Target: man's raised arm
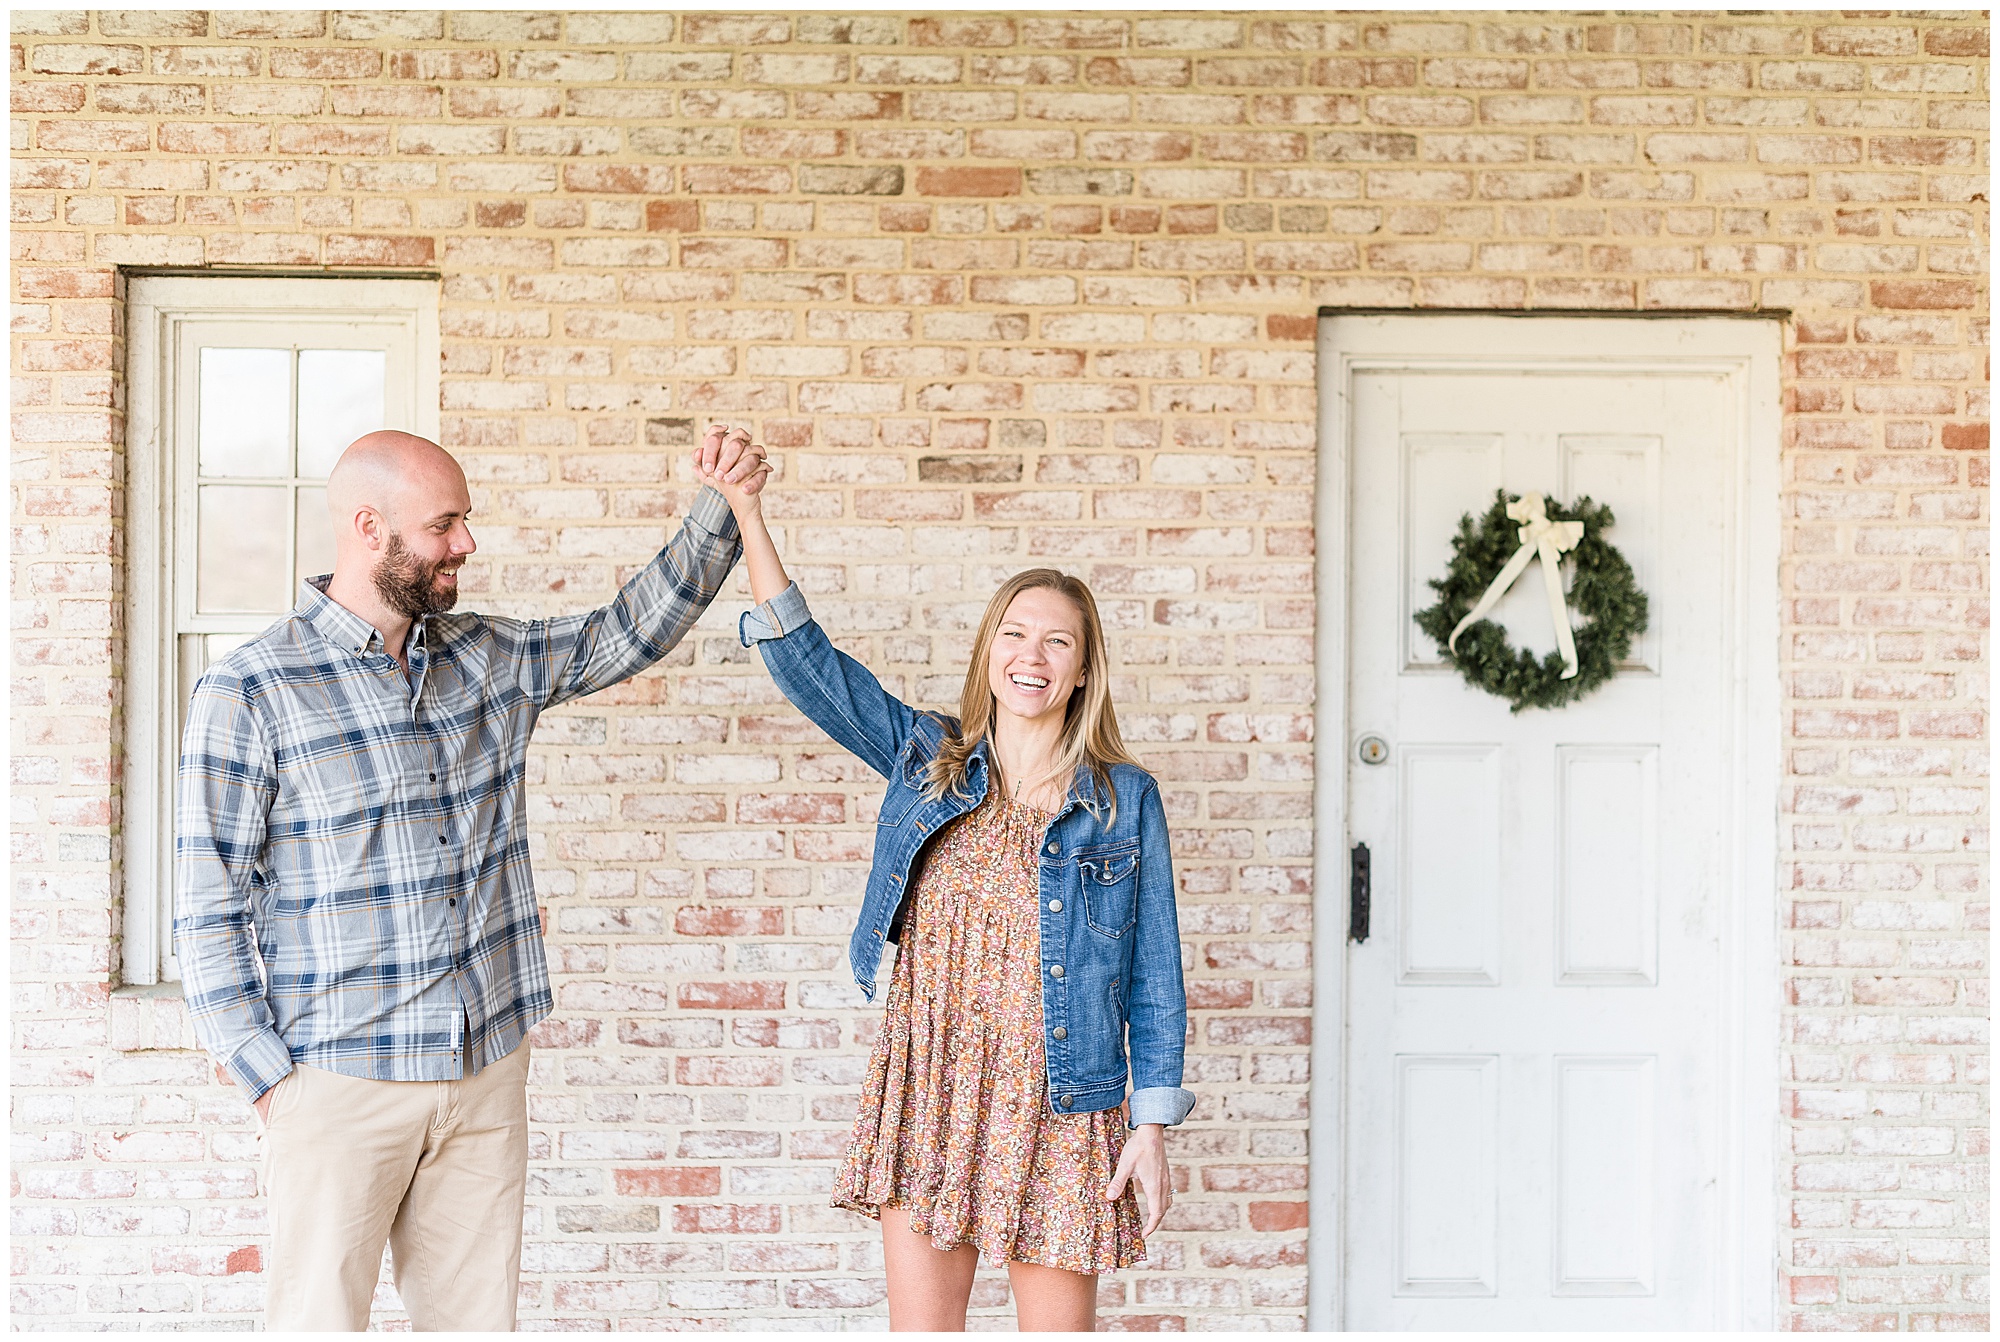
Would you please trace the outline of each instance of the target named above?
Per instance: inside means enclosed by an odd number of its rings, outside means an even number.
[[[624,680],[651,666],[676,647],[713,599],[742,552],[735,520],[725,500],[711,487],[702,488],[677,533],[644,569],[627,582],[610,604],[585,614],[535,621],[490,621],[495,633],[515,661],[521,688],[543,708],[596,692]]]

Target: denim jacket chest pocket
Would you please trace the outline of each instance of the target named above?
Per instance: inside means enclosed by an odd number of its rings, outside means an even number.
[[[914,737],[896,761],[895,771],[881,801],[877,818],[878,826],[899,827],[922,797],[926,786],[926,759]]]
[[[1140,848],[1137,839],[1118,843],[1094,846],[1080,850],[1075,857],[1087,925],[1094,931],[1113,938],[1121,938],[1134,926],[1136,920]]]

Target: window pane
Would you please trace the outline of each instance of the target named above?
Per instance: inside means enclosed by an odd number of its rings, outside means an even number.
[[[235,349],[210,347],[199,351],[199,470],[203,476],[282,477],[289,475],[290,351],[286,349]]]
[[[257,636],[253,633],[208,634],[204,639],[205,659],[203,665],[203,669]]]
[[[301,350],[299,360],[298,435],[300,477],[325,478],[346,446],[363,434],[385,427],[386,352],[377,350]]]
[[[286,488],[204,485],[199,490],[195,609],[202,613],[281,613],[289,608],[286,513],[292,492]]]
[[[334,567],[335,544],[330,517],[327,510],[327,490],[317,487],[301,487],[297,495],[297,559],[293,586],[307,578],[330,573]]]

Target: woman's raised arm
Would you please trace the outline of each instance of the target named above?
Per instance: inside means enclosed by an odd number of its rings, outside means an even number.
[[[737,520],[754,601],[762,605],[791,585],[761,510],[761,491],[770,469],[768,463],[741,450],[751,442],[745,431],[712,424],[694,458],[698,473],[724,496]]]
[[[915,725],[916,712],[887,691],[865,666],[833,647],[811,616],[804,599],[788,577],[762,512],[760,492],[768,466],[753,464],[740,450],[750,442],[746,432],[712,427],[696,455],[697,473],[721,492],[736,516],[757,609],[744,619],[744,641],[756,642],[768,670],[787,698],[825,732],[887,778]]]

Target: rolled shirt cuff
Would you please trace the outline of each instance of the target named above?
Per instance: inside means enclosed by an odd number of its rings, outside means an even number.
[[[1196,1097],[1192,1091],[1179,1087],[1149,1087],[1133,1091],[1129,1098],[1128,1126],[1133,1127],[1151,1122],[1174,1127],[1185,1120],[1194,1106]]]
[[[244,1047],[226,1061],[225,1068],[232,1078],[247,1091],[253,1101],[274,1086],[293,1070],[294,1064],[287,1045],[274,1031],[264,1030],[251,1037]]]
[[[716,537],[727,540],[737,538],[739,533],[735,517],[726,500],[713,486],[704,485],[686,514],[686,520],[700,527]]]
[[[781,638],[810,622],[812,617],[806,602],[796,583],[792,583],[783,592],[743,613],[739,621],[739,636],[742,646],[749,647],[764,640]]]

